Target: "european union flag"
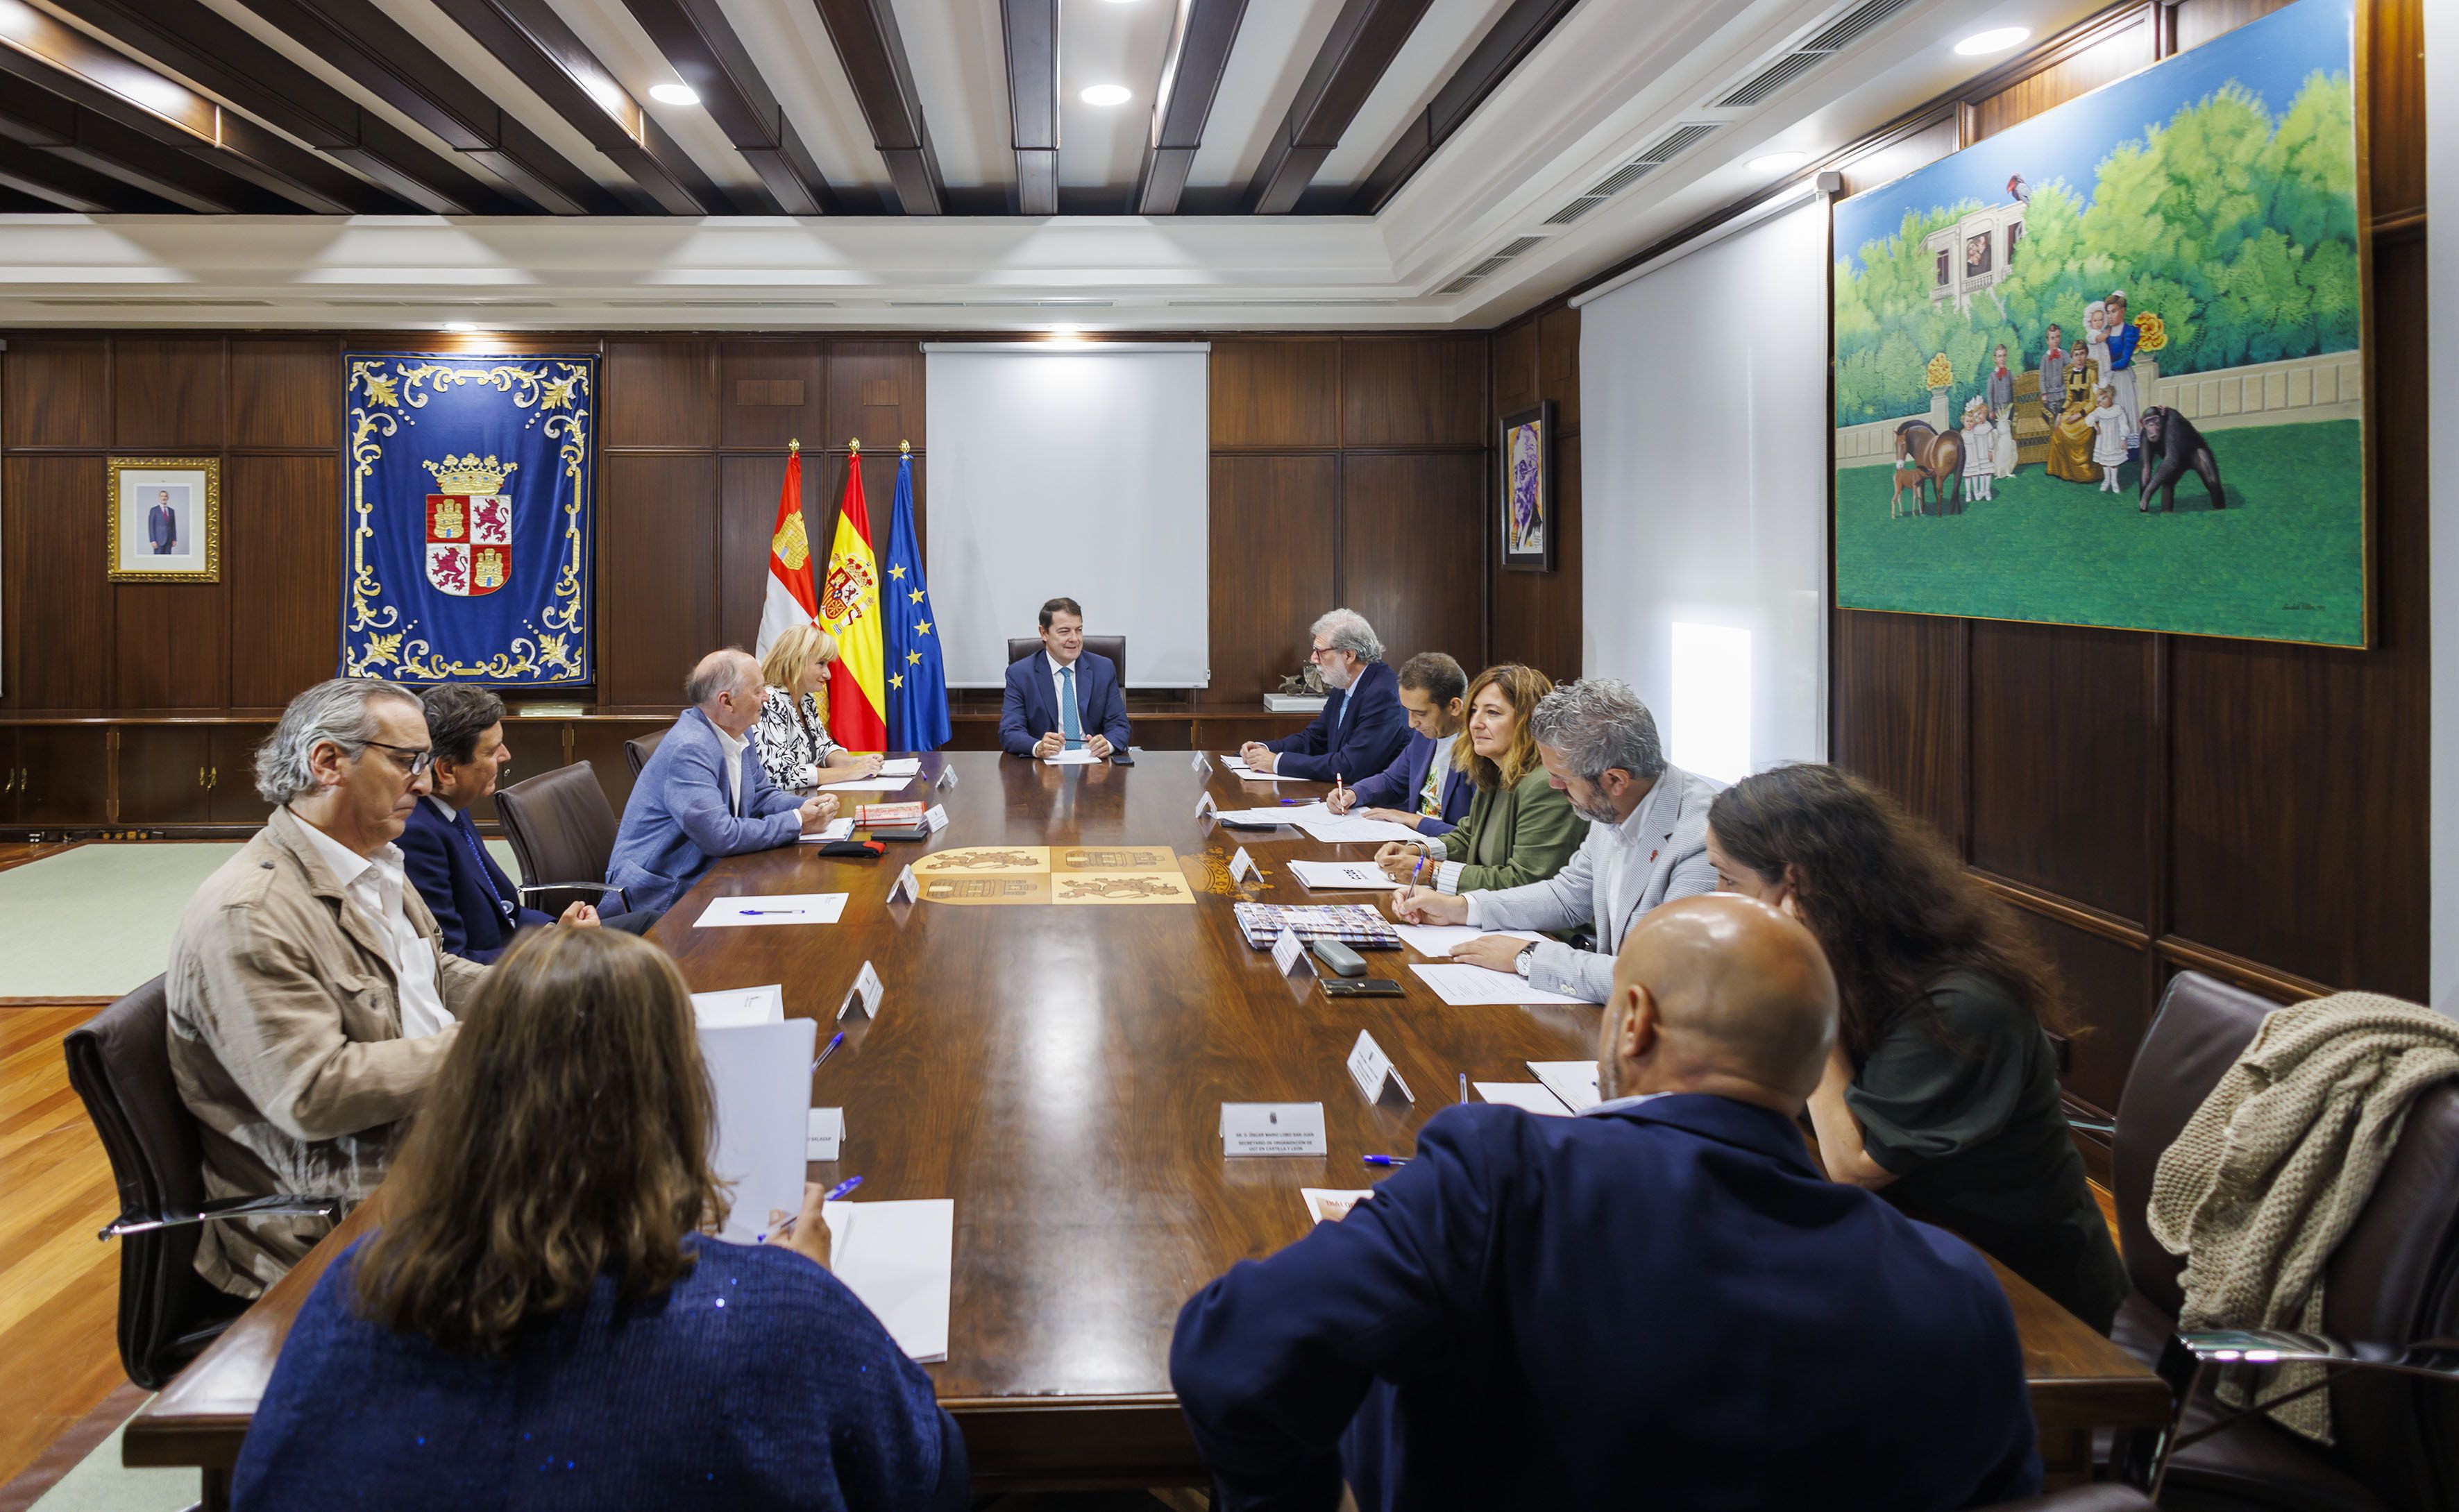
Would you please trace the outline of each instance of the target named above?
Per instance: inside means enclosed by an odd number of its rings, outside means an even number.
[[[943,662],[914,529],[911,451],[900,454],[888,548],[883,564],[882,597],[888,683],[888,749],[917,751],[937,749],[952,736]]]

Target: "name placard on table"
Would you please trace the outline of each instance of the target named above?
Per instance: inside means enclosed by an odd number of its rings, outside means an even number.
[[[1327,1155],[1323,1108],[1320,1102],[1288,1103],[1222,1103],[1220,1126],[1225,1157],[1290,1156]]]
[[[1404,1101],[1414,1104],[1414,1094],[1389,1059],[1373,1039],[1370,1032],[1361,1031],[1348,1058],[1347,1066],[1354,1081],[1370,1102],[1380,1102],[1388,1087],[1397,1091]]]
[[[1272,956],[1276,967],[1284,976],[1314,975],[1314,967],[1305,942],[1295,930],[1284,929],[1272,948]]]
[[[809,1110],[806,1159],[814,1162],[832,1162],[838,1160],[845,1132],[845,1122],[842,1108],[812,1108]]]
[[[858,1005],[863,1016],[875,1018],[884,997],[884,983],[870,961],[866,958],[834,1017],[841,1021]]]

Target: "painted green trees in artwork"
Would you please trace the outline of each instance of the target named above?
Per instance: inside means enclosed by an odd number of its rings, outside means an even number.
[[[1836,267],[1837,421],[1846,425],[1916,413],[1928,408],[1923,366],[1944,351],[1957,376],[1951,413],[1985,377],[1989,350],[2003,341],[2019,368],[2038,363],[2047,325],[2057,322],[2070,341],[2080,339],[2087,304],[2121,287],[2134,315],[2160,315],[2168,343],[2157,358],[2163,373],[2201,371],[2355,347],[2361,335],[2352,87],[2347,74],[2316,72],[2276,120],[2251,93],[2230,84],[2119,146],[2098,164],[2090,200],[2058,180],[2035,187],[2026,205],[2023,240],[2006,278],[1972,298],[1968,310],[1930,299],[1935,265],[1923,239],[1983,206],[1975,200],[1906,216],[1895,235],[1867,242]]]

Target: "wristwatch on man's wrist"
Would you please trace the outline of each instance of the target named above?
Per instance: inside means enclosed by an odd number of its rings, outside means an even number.
[[[1529,978],[1531,975],[1534,952],[1537,944],[1532,942],[1523,948],[1515,957],[1515,968],[1519,976],[1524,979]]]

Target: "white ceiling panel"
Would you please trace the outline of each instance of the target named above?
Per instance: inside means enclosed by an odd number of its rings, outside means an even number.
[[[893,10],[945,185],[956,189],[1008,184],[1014,179],[1013,139],[1009,121],[1004,34],[998,0],[893,0]],[[786,0],[788,4],[817,13],[809,0]]]
[[[601,184],[629,185],[629,178],[593,146],[581,133],[520,81],[516,75],[430,0],[372,0],[375,6],[553,148]]]
[[[683,146],[693,161],[718,184],[734,188],[757,185],[759,178],[703,107],[669,105],[653,99],[647,92],[655,85],[680,82],[674,69],[620,0],[553,0],[555,10],[640,105]]]
[[[1356,185],[1365,179],[1408,125],[1445,85],[1513,0],[1434,0],[1315,178],[1314,185]]]
[[[720,6],[830,185],[887,190],[891,179],[839,56],[815,6],[809,0],[719,0]]]
[[[1161,73],[1166,61],[1176,8],[1167,0],[1065,0],[1061,7],[1060,183],[1068,188],[1115,188],[1124,194],[1132,190],[1140,175]],[[1117,83],[1132,91],[1132,98],[1115,108],[1085,105],[1079,95],[1085,87]]]
[[[1210,113],[1202,146],[1194,158],[1187,183],[1194,188],[1244,187],[1251,179],[1341,8],[1341,0],[1250,0]]]

